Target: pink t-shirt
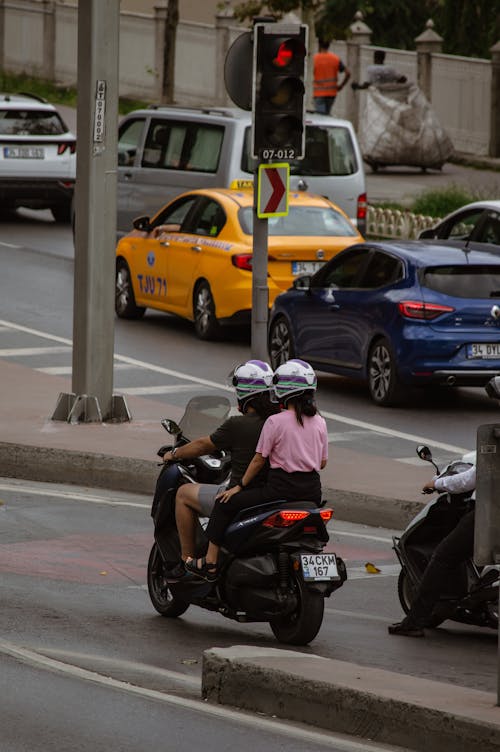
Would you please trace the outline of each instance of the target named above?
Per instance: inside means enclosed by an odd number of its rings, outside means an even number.
[[[303,427],[298,423],[294,410],[285,410],[280,413],[269,417],[264,424],[255,450],[270,461],[270,468],[280,468],[288,472],[308,472],[314,470],[320,471],[322,461],[328,459],[328,439],[325,419],[318,414],[312,417],[303,416]]]

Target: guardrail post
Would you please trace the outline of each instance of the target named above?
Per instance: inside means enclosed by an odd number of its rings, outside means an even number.
[[[217,12],[215,18],[216,40],[216,64],[215,79],[216,83],[215,98],[216,103],[223,106],[227,106],[230,102],[227,93],[224,80],[224,68],[226,55],[230,46],[231,38],[230,27],[234,19],[234,11],[230,5],[229,0],[225,0],[225,6]]]
[[[351,73],[351,80],[355,82],[359,82],[363,81],[361,67],[361,45],[370,45],[372,31],[363,20],[363,15],[361,11],[357,11],[355,15],[355,19],[350,27],[351,37],[347,42],[347,66]],[[358,130],[359,116],[359,98],[349,85],[347,92],[347,116],[354,126],[355,130]]]
[[[430,103],[432,99],[432,54],[441,53],[443,38],[434,31],[434,22],[430,18],[426,23],[426,29],[418,36],[415,39],[417,54],[417,71],[418,85]]]
[[[491,95],[490,132],[489,155],[492,157],[500,157],[500,39],[491,49],[492,56]]]

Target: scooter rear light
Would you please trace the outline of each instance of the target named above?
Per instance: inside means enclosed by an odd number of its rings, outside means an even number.
[[[320,512],[320,516],[321,516],[324,522],[329,522],[333,515],[333,509],[325,508],[327,509],[322,509]]]
[[[282,510],[267,518],[263,523],[263,526],[281,528],[290,526],[308,517],[310,513],[306,511]]]

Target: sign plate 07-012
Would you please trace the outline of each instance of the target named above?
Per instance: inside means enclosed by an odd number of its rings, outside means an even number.
[[[288,215],[288,203],[290,167],[288,163],[276,163],[272,164],[260,164],[258,169],[257,216],[261,218],[284,216]]]

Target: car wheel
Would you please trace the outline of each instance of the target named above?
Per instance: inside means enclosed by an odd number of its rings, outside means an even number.
[[[131,277],[128,265],[123,261],[119,261],[116,268],[115,291],[115,312],[119,318],[130,319],[137,319],[142,317],[146,311],[145,307],[136,306]]]
[[[197,336],[203,340],[212,340],[218,337],[220,327],[215,314],[215,305],[212,293],[209,284],[205,282],[200,282],[195,289],[193,303],[193,312],[195,331]]]
[[[71,223],[72,219],[71,202],[64,204],[58,204],[51,207],[51,209],[54,219],[58,223],[63,223],[67,224]]]
[[[283,316],[279,316],[271,323],[269,335],[269,354],[272,367],[274,369],[288,360],[294,357],[294,349],[291,331],[288,323]]]
[[[382,338],[373,345],[370,351],[368,361],[368,383],[370,395],[372,399],[377,405],[384,406],[390,406],[396,404],[402,397],[403,391],[398,381],[395,360],[391,347],[387,339]]]

